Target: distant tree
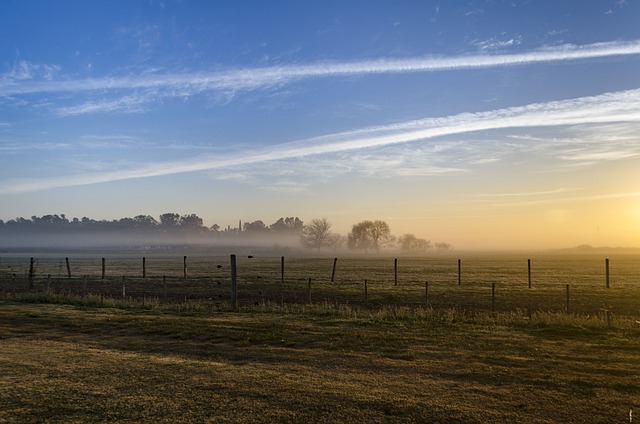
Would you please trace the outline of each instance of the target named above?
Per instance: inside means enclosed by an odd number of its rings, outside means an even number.
[[[145,229],[149,229],[154,228],[158,225],[158,221],[154,218],[152,216],[146,215],[138,215],[133,218],[136,227]]]
[[[326,243],[326,245],[334,251],[334,252],[342,247],[346,242],[347,238],[344,236],[339,234],[335,234],[331,233],[327,238]]]
[[[347,246],[351,249],[363,249],[366,254],[372,246],[372,242],[369,235],[369,229],[371,221],[364,221],[357,224],[353,225],[351,232],[347,236]]]
[[[203,224],[203,219],[199,217],[195,214],[190,214],[188,215],[184,215],[180,217],[179,221],[179,225],[182,230],[191,231],[200,231],[207,228]]]
[[[176,213],[166,213],[161,215],[160,216],[160,225],[166,229],[174,229],[179,225],[180,219],[180,215]]]
[[[256,220],[258,221],[250,222],[245,222],[243,225],[242,231],[244,232],[263,233],[267,231],[268,229],[262,220]]]
[[[408,252],[423,252],[431,249],[432,246],[430,241],[421,238],[417,238],[414,234],[404,234],[397,240],[401,250]]]
[[[347,243],[349,248],[356,249],[363,249],[367,254],[369,249],[374,249],[378,254],[381,247],[391,245],[393,244],[394,240],[393,236],[391,235],[389,226],[385,221],[379,220],[373,221],[365,220],[353,226],[351,231],[347,237]]]
[[[453,246],[448,243],[444,242],[436,242],[435,244],[435,248],[437,253],[443,253],[449,251],[453,249]]]
[[[328,222],[326,218],[319,219],[313,219],[310,224],[304,226],[301,235],[301,242],[303,246],[316,249],[318,253],[323,246],[327,246],[331,234],[330,230],[332,225]]]
[[[280,234],[297,235],[301,233],[303,229],[304,225],[302,221],[297,217],[288,217],[284,218],[282,217],[277,221],[269,226],[270,229],[276,233]]]

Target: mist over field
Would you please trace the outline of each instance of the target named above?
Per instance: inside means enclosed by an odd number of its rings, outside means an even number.
[[[295,249],[303,250],[299,237],[273,234],[255,235],[250,234],[231,237],[223,235],[207,234],[166,234],[134,233],[126,231],[91,231],[87,232],[3,232],[0,238],[0,250],[7,251],[25,251],[30,250],[53,251],[93,251],[97,250],[148,251],[155,251],[159,252],[175,250],[224,250],[228,248],[248,248],[271,249],[275,251]]]

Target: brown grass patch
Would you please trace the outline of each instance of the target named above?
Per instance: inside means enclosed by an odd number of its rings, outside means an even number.
[[[0,422],[472,422],[628,422],[629,406],[639,399],[640,329],[633,327],[612,329],[563,323],[556,326],[524,321],[518,325],[487,318],[453,319],[423,311],[403,316],[332,313],[317,314],[301,311],[250,311],[184,315],[168,312],[24,304],[0,302]]]

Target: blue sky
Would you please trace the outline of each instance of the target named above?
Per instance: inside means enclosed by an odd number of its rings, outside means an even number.
[[[170,212],[199,214],[209,226],[261,219],[268,225],[282,216],[298,216],[305,221],[325,216],[341,234],[361,219],[385,219],[395,235],[410,232],[433,241],[448,241],[458,248],[527,248],[560,247],[583,244],[640,246],[640,1],[339,1],[335,2],[75,1],[3,1],[0,5],[0,219],[55,213],[100,219]]]

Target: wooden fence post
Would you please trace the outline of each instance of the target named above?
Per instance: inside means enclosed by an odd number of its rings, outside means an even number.
[[[106,267],[105,258],[102,258],[101,263],[101,279],[103,280],[105,279],[105,275]]]
[[[232,295],[231,303],[233,309],[237,308],[237,280],[236,259],[236,255],[231,253],[230,258],[231,275]]]
[[[28,277],[29,283],[29,288],[30,292],[33,289],[35,274],[34,258],[32,256],[30,259],[30,264]]]
[[[566,284],[566,313],[569,314],[570,312],[570,285],[568,284]]]
[[[606,277],[606,288],[610,288],[609,270],[609,260],[608,257],[605,261]]]
[[[365,305],[368,301],[368,284],[366,278],[364,281],[364,299]]]
[[[428,300],[429,302],[428,293],[428,281],[425,281],[425,307],[428,307]]]
[[[528,288],[531,288],[532,284],[531,283],[531,260],[529,259],[527,260],[528,264]]]
[[[186,281],[187,278],[187,256],[184,256],[183,261],[183,276]]]
[[[458,259],[458,284],[460,287],[461,283],[461,259]]]
[[[69,259],[67,256],[65,259],[67,271],[68,277],[70,280],[71,276],[71,270],[70,266]]]
[[[278,295],[280,300],[280,305],[284,307],[284,287],[285,279],[284,275],[285,271],[285,257],[281,255],[281,278]]]
[[[394,260],[394,285],[397,286],[398,282],[398,260],[396,257]]]
[[[142,260],[142,274],[144,280],[146,277],[146,257],[143,257]]]
[[[333,267],[331,277],[331,282],[334,282],[335,273],[336,269],[337,258],[334,258],[333,265]]]

